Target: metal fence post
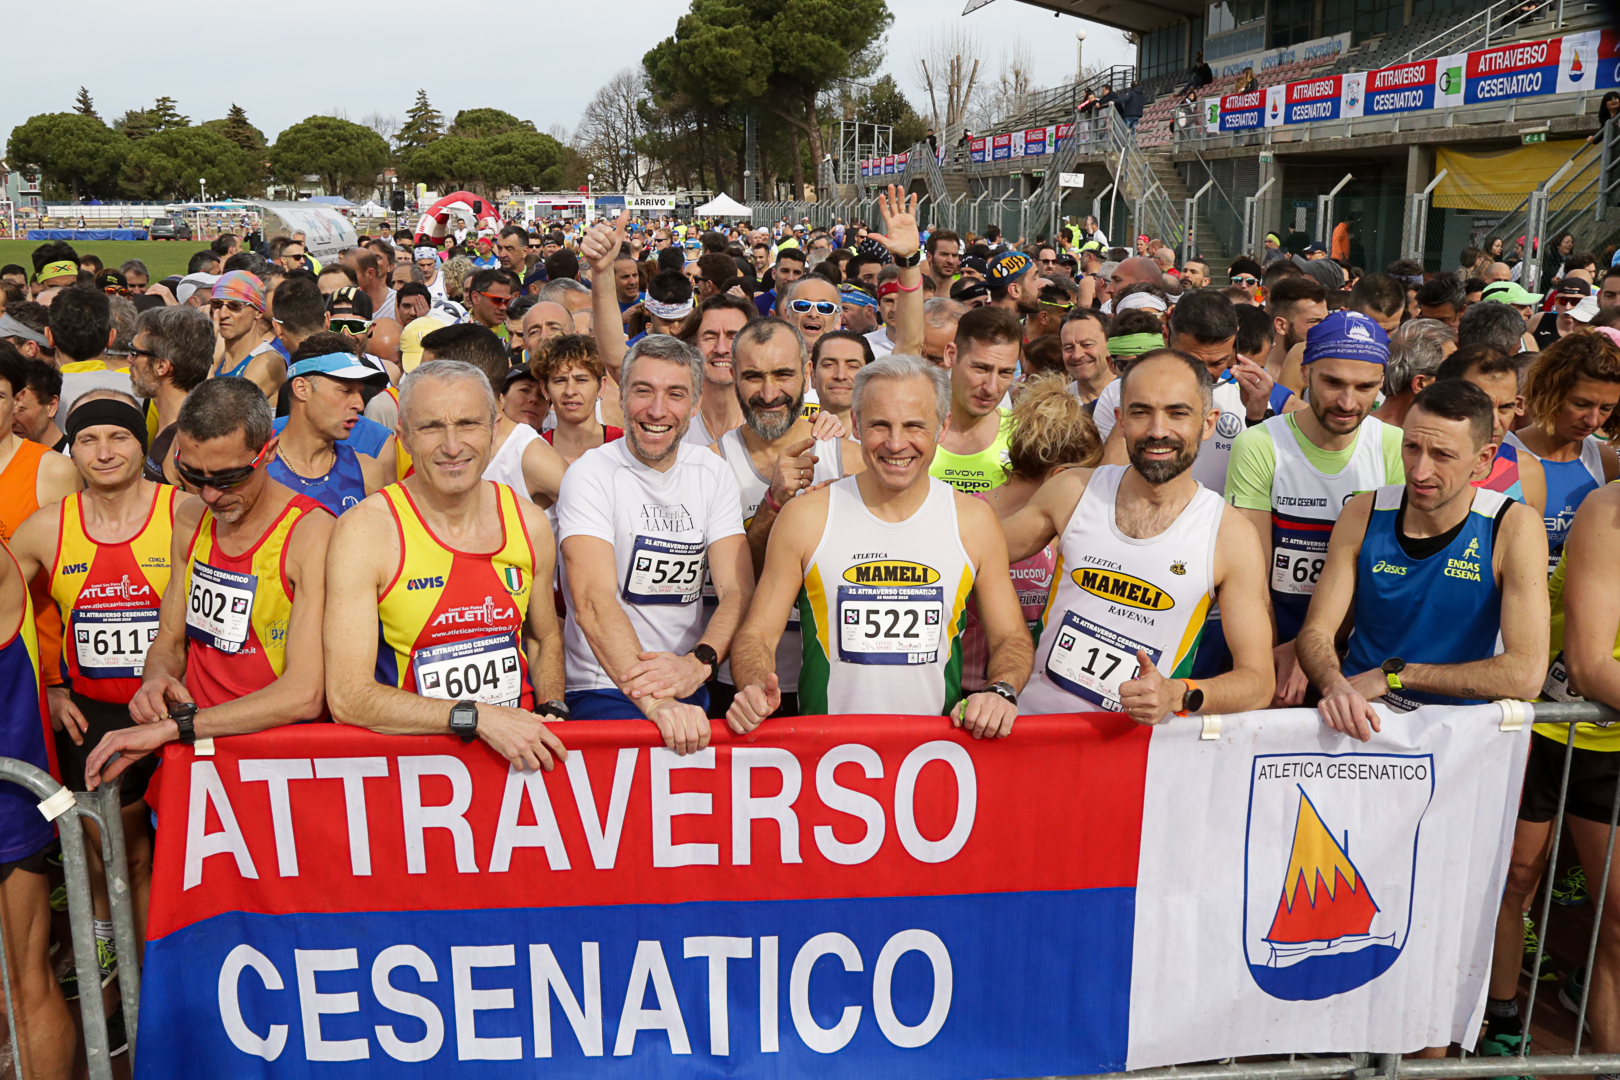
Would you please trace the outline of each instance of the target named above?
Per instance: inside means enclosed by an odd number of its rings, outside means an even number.
[[[93,817],[102,828],[104,852],[111,853],[113,835],[102,815],[91,809],[91,800],[104,800],[106,796],[90,796],[82,803],[45,772],[28,763],[0,757],[0,778],[23,787],[41,799],[41,812],[56,823],[62,851],[76,972],[81,992],[79,1001],[90,1080],[113,1080],[94,930],[94,918],[83,827],[81,816]],[[110,901],[116,896],[127,906],[130,900],[126,869],[122,870],[120,893],[109,892]],[[132,1059],[136,1032],[127,1001],[125,1015]],[[109,878],[124,857],[121,848],[115,857],[107,859]],[[139,960],[131,941],[127,962],[133,969],[138,968]],[[117,819],[118,789],[114,784],[110,789]],[[133,939],[133,916],[129,917],[128,934]],[[13,1026],[10,1033],[15,1048],[17,1029]],[[6,980],[10,1013],[9,974]],[[121,846],[121,827],[116,835]],[[127,958],[120,956],[120,968]]]
[[[1408,218],[1405,238],[1407,242],[1405,257],[1421,262],[1425,259],[1427,220],[1429,201],[1433,191],[1449,172],[1442,168],[1421,193],[1408,196]]]
[[[1182,258],[1183,264],[1197,256],[1197,211],[1198,203],[1215,183],[1212,176],[1195,194],[1185,201],[1184,211],[1186,224]]]

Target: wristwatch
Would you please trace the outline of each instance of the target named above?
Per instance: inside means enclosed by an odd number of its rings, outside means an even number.
[[[706,643],[701,643],[693,648],[691,655],[700,662],[709,667],[709,674],[704,683],[711,683],[717,678],[719,667],[719,660],[716,650]]]
[[[1189,679],[1182,679],[1187,688],[1183,701],[1183,708],[1174,714],[1181,717],[1200,712],[1204,702],[1204,693],[1195,682]]]
[[[552,699],[536,707],[535,712],[540,715],[546,715],[565,721],[570,719],[570,709],[564,701],[556,699]]]
[[[197,704],[190,702],[183,702],[169,706],[168,717],[177,723],[179,742],[186,745],[195,745],[194,717],[198,710]]]
[[[1004,681],[997,681],[986,687],[986,692],[991,692],[1001,697],[1015,707],[1019,704],[1017,694],[1011,685]]]
[[[909,256],[893,256],[893,265],[900,268],[911,268],[919,265],[922,257],[922,253],[920,249]]]
[[[463,743],[470,743],[477,737],[478,715],[477,701],[462,700],[456,702],[450,710],[449,725],[452,733],[460,737]]]
[[[1380,669],[1384,673],[1389,690],[1400,690],[1404,688],[1399,676],[1406,666],[1404,659],[1398,658],[1389,658],[1383,662]]]

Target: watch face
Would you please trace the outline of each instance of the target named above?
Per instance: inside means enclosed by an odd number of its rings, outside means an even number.
[[[1186,712],[1193,713],[1198,712],[1202,707],[1205,695],[1201,689],[1193,688],[1185,695],[1183,708]]]

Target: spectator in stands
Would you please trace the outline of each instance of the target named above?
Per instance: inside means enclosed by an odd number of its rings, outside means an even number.
[[[1242,70],[1232,92],[1236,94],[1253,92],[1259,88],[1257,79],[1251,66]]]
[[[1097,100],[1100,105],[1113,105],[1132,133],[1136,131],[1144,110],[1144,97],[1137,83],[1133,82],[1127,89],[1117,92],[1111,87],[1107,87]]]
[[[1210,85],[1215,81],[1210,65],[1205,61],[1203,52],[1201,50],[1196,53],[1192,80],[1189,87],[1195,90]]]
[[[1586,142],[1590,144],[1604,140],[1606,132],[1620,116],[1620,92],[1612,90],[1605,94],[1601,101],[1598,116],[1599,127],[1597,131],[1587,138]]]

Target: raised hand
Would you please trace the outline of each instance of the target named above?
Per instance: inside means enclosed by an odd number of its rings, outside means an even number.
[[[907,197],[898,185],[890,184],[886,193],[879,193],[879,210],[884,222],[885,233],[868,232],[868,238],[882,244],[893,256],[907,258],[921,249],[920,233],[915,215],[919,197],[916,193]]]
[[[627,208],[610,224],[605,219],[595,223],[580,241],[580,252],[594,273],[611,274],[613,264],[626,238],[629,212]]]

